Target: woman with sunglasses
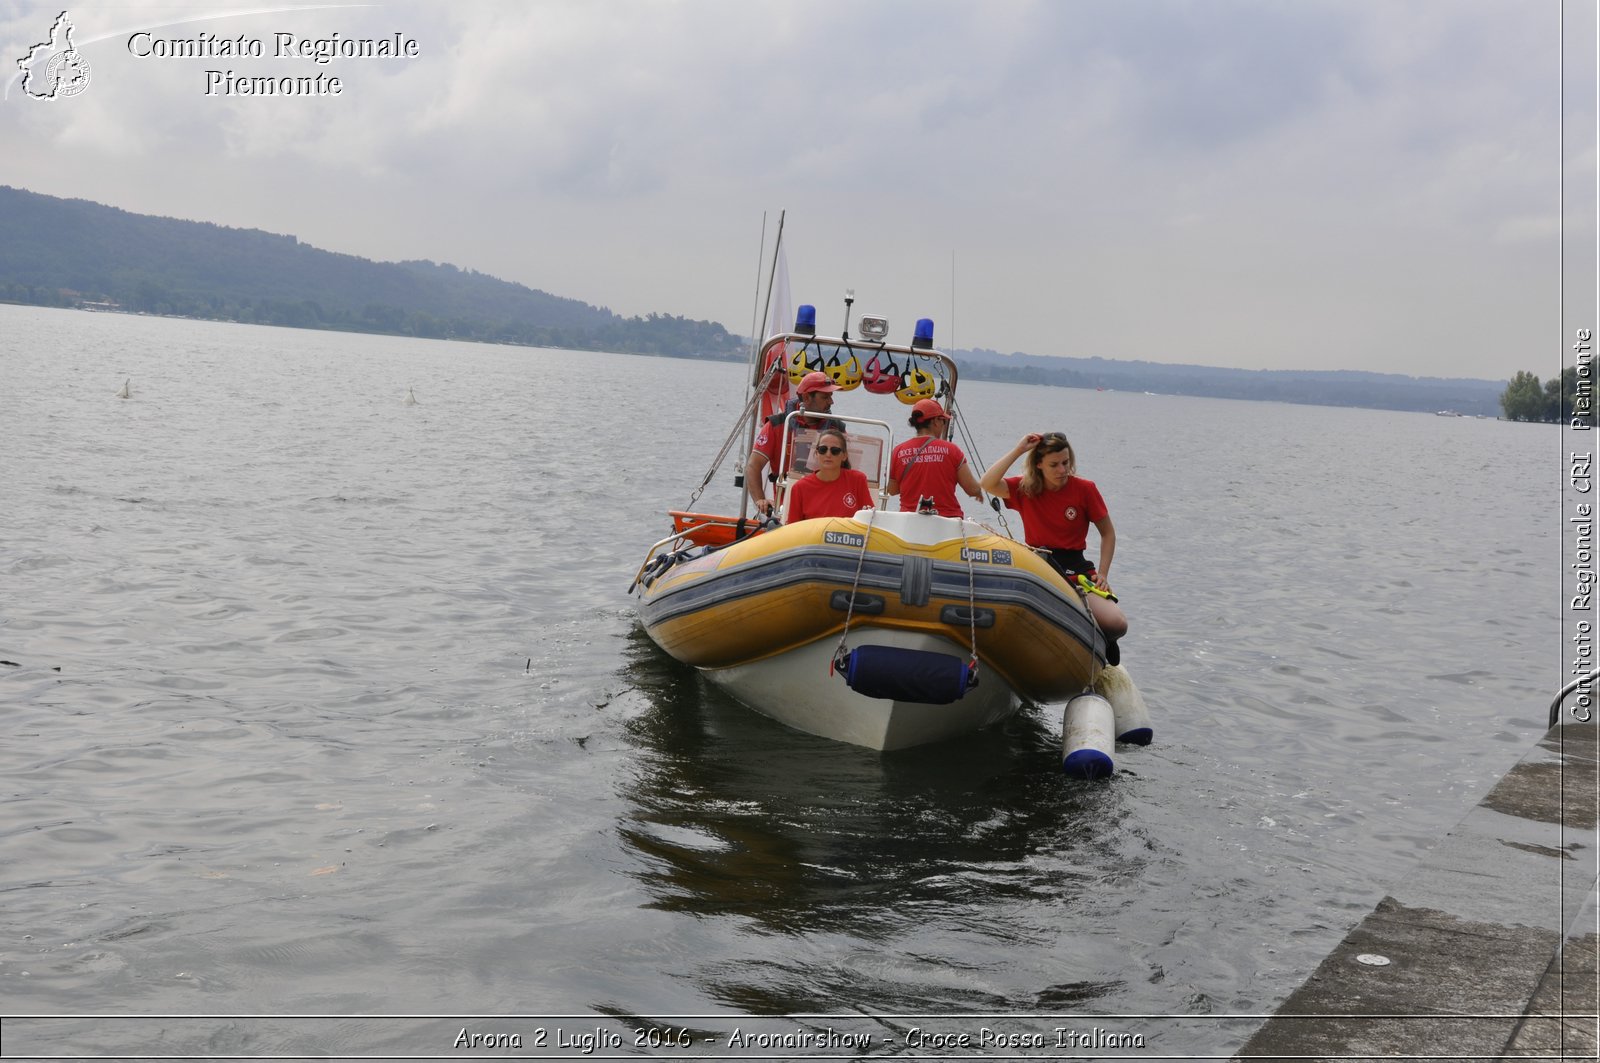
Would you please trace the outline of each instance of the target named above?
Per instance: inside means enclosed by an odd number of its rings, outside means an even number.
[[[975,499],[982,500],[979,483],[960,448],[946,438],[950,417],[936,399],[921,399],[914,405],[908,422],[917,435],[897,445],[891,453],[889,477],[885,486],[886,495],[900,495],[900,511],[919,511],[922,498],[931,498],[935,513],[943,516],[959,518],[964,514],[955,492],[957,486]]]
[[[1105,503],[1094,482],[1077,476],[1075,453],[1063,433],[1026,434],[1006,457],[986,471],[980,482],[982,488],[1021,514],[1026,544],[1049,551],[1045,559],[1075,587],[1080,574],[1088,577],[1094,587],[1109,595],[1108,575],[1115,549],[1116,534]],[[1116,664],[1121,660],[1117,640],[1127,633],[1127,618],[1115,601],[1096,593],[1085,593],[1086,605],[1107,639],[1107,663]],[[1091,523],[1099,533],[1099,566],[1086,561],[1087,532]],[[1023,475],[1008,477],[1004,474],[1026,452],[1028,456]]]
[[[863,472],[848,467],[848,439],[841,429],[827,428],[819,433],[812,448],[818,467],[794,484],[789,493],[787,523],[822,517],[851,517],[860,509],[873,507],[870,484]]]

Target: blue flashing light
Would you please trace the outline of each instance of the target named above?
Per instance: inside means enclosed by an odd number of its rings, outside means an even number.
[[[914,348],[933,348],[933,342],[934,324],[931,318],[921,318],[916,321],[912,346]]]
[[[816,330],[816,311],[814,306],[810,304],[802,304],[798,308],[794,330],[795,333],[810,335],[814,335]]]

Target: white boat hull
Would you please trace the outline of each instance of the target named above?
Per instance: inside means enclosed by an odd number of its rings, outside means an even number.
[[[955,737],[1004,720],[1020,709],[1021,698],[995,674],[979,671],[979,682],[953,703],[937,705],[868,697],[849,688],[841,676],[828,673],[839,640],[826,637],[782,654],[730,667],[701,670],[704,674],[744,704],[790,727],[829,739],[883,751],[900,749]],[[968,652],[945,638],[921,633],[864,627],[850,636],[849,645],[873,644],[940,653],[965,659]]]

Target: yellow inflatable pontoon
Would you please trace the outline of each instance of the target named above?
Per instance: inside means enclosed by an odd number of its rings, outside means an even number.
[[[895,749],[952,737],[1000,721],[1017,710],[1021,702],[1065,701],[1083,690],[1104,663],[1104,643],[1076,591],[1029,549],[968,520],[925,514],[862,510],[856,517],[808,520],[721,545],[693,546],[654,557],[641,576],[641,617],[648,634],[672,656],[701,670],[745,703],[800,730],[876,749]]]

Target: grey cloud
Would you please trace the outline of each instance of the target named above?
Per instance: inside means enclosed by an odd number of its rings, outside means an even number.
[[[96,51],[96,81],[77,107],[0,108],[0,181],[138,210],[273,229],[349,254],[446,260],[635,314],[657,310],[747,325],[748,275],[762,209],[789,208],[796,296],[824,302],[848,285],[897,321],[944,313],[955,258],[964,308],[960,341],[1007,349],[1128,355],[1144,348],[1128,324],[1155,306],[1182,323],[1188,346],[1235,364],[1391,365],[1400,357],[1428,369],[1408,314],[1454,332],[1451,372],[1507,376],[1505,330],[1532,327],[1543,276],[1527,267],[1553,239],[1555,32],[1520,0],[1205,0],[993,0],[727,0],[405,3],[228,20],[227,26],[355,35],[405,31],[423,43],[418,62],[334,64],[350,87],[337,101],[206,100],[194,88],[202,62],[142,63]],[[57,10],[17,2],[0,11],[0,38],[47,26]],[[1331,301],[1348,317],[1315,342],[1289,339]],[[1066,300],[1075,311],[1065,336],[1045,308]],[[1573,162],[1569,183],[1593,177],[1593,158]],[[161,18],[207,11],[195,3],[162,6]],[[141,18],[138,7],[117,9],[118,26]]]

